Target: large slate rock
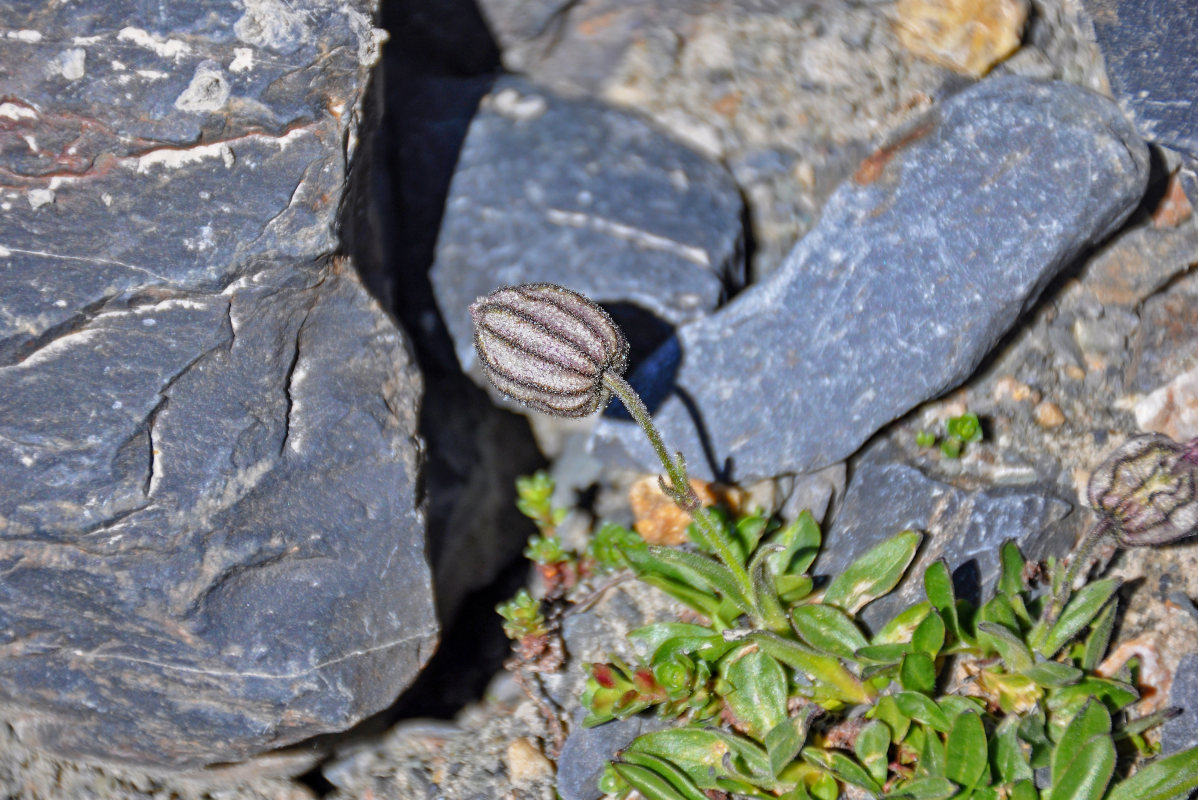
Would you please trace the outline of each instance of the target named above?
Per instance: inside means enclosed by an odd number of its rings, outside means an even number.
[[[367,293],[347,260],[331,256],[356,127],[356,106],[378,43],[369,4],[203,2],[124,17],[100,1],[71,7],[24,3],[8,9],[5,24],[21,30],[0,48],[4,101],[0,141],[6,185],[0,222],[0,637],[0,697],[7,718],[28,742],[69,757],[178,768],[230,761],[351,724],[389,704],[429,657],[438,635],[425,552],[417,415],[421,384],[403,335]]]
[[[682,449],[699,476],[721,471],[742,482],[782,473],[810,471],[845,458],[885,423],[963,381],[1063,265],[1121,224],[1143,192],[1148,172],[1148,151],[1112,102],[1071,85],[1005,78],[986,81],[948,100],[921,123],[866,160],[853,178],[832,196],[818,225],[798,244],[779,273],[747,290],[716,314],[686,326],[632,379],[652,397],[673,391],[654,415],[666,441]],[[620,454],[648,468],[656,459],[641,433],[632,425],[605,419],[595,433],[598,452]]]
[[[713,309],[723,298],[725,288],[743,280],[739,193],[724,168],[661,134],[641,119],[595,102],[560,98],[517,77],[498,80],[470,127],[451,186],[431,277],[437,302],[453,340],[460,364],[482,385],[487,384],[476,364],[468,304],[499,286],[542,281],[559,283],[602,303],[628,305],[650,315],[645,328],[679,325]],[[639,330],[627,331],[635,344]]]
[[[1198,16],[1191,5],[1170,0],[1086,0],[1084,6],[1093,18],[1094,31],[1105,62],[1112,90],[1146,139],[1179,151],[1187,160],[1183,171],[1187,194],[1193,199],[1198,199],[1195,172],[1198,168],[1198,109],[1193,101],[1198,94],[1198,60],[1193,56],[1198,50]]]

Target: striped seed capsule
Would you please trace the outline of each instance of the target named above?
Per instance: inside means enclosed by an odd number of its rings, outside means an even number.
[[[1122,546],[1164,544],[1198,532],[1198,439],[1184,446],[1161,434],[1146,434],[1130,439],[1114,451],[1092,474],[1087,489],[1089,503],[1098,512],[1109,516],[1114,522],[1114,534]]]
[[[553,284],[539,283],[500,288],[470,306],[475,332],[475,346],[487,377],[501,393],[531,408],[556,416],[579,417],[590,415],[605,405],[610,395],[603,382],[605,372],[620,376],[626,367],[628,344],[623,334],[604,310],[582,295]]]

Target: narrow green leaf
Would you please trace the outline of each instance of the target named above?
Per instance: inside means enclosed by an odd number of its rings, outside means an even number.
[[[824,594],[823,603],[837,606],[850,613],[855,613],[871,601],[889,592],[898,584],[912,560],[922,539],[922,534],[914,531],[904,531],[872,548],[854,562],[842,573],[832,580]]]
[[[944,622],[951,643],[963,641],[962,633],[957,614],[956,602],[951,575],[947,563],[942,559],[930,565],[925,572],[924,577],[925,593],[929,601],[940,614]]]
[[[884,722],[890,731],[891,741],[896,743],[902,740],[906,735],[912,720],[900,710],[893,696],[884,694],[878,701],[866,714],[867,718],[875,719]]]
[[[1001,625],[1014,633],[1018,633],[1020,629],[1018,618],[1007,596],[999,593],[984,604],[978,616],[979,621],[984,621]]]
[[[893,695],[900,711],[908,717],[943,733],[948,733],[952,727],[950,721],[936,703],[924,694],[904,691]]]
[[[723,637],[706,626],[677,622],[660,622],[635,629],[626,636],[642,654],[648,655],[655,660],[661,660],[669,658],[676,654],[690,654],[718,643],[723,643]]]
[[[805,706],[799,715],[783,720],[765,736],[764,742],[772,773],[776,778],[796,759],[805,742],[810,722],[818,709],[814,704]]]
[[[640,580],[663,591],[690,608],[706,617],[713,618],[717,617],[721,603],[719,599],[703,590],[695,588],[689,584],[660,574],[645,573],[638,575]]]
[[[899,672],[900,684],[905,691],[912,692],[919,692],[930,695],[934,692],[937,675],[933,659],[925,652],[913,652],[904,657],[901,663]]]
[[[978,623],[978,636],[979,642],[994,648],[1003,660],[1010,671],[1022,672],[1031,668],[1034,664],[1032,653],[1022,641],[1005,626],[993,622],[983,621]]]
[[[1078,748],[1075,756],[1058,778],[1054,763],[1054,775],[1053,786],[1048,800],[1101,800],[1115,768],[1116,754],[1113,742],[1109,734],[1099,734],[1091,737]]]
[[[1015,784],[1009,796],[1009,800],[1040,800],[1040,794],[1036,788],[1033,780],[1023,780]]]
[[[1068,767],[1077,757],[1082,747],[1092,738],[1096,736],[1109,734],[1111,730],[1111,719],[1109,711],[1100,701],[1089,701],[1073,718],[1066,727],[1062,736],[1054,751],[1052,759],[1052,772],[1054,784],[1058,783]]]
[[[947,738],[945,755],[946,777],[961,787],[963,791],[969,792],[982,781],[988,770],[988,745],[986,733],[980,714],[966,713],[956,717]],[[986,776],[985,783],[989,782]]]
[[[896,790],[888,794],[888,798],[910,798],[914,800],[946,800],[957,793],[957,786],[945,777],[924,777],[909,781]]]
[[[628,753],[626,762],[613,762],[612,767],[622,778],[648,800],[709,800],[684,771],[667,760],[652,755],[639,753]]]
[[[987,705],[979,698],[956,695],[947,695],[937,699],[937,704],[945,715],[947,719],[951,720],[964,713],[984,714]]]
[[[1088,672],[1092,672],[1105,656],[1113,630],[1117,609],[1117,603],[1107,603],[1091,625],[1091,629],[1086,638],[1080,667]]]
[[[724,676],[734,689],[725,695],[725,700],[730,710],[745,726],[749,734],[760,741],[782,721],[787,719],[787,679],[784,671],[775,659],[757,649],[753,649],[739,656],[730,656],[724,667]]]
[[[913,632],[911,641],[915,649],[935,657],[943,646],[945,641],[946,627],[943,620],[938,611],[932,610],[921,622]]]
[[[778,633],[787,633],[790,628],[788,618],[777,593],[775,580],[766,559],[773,545],[766,545],[756,551],[750,561],[748,570],[751,578],[754,595],[753,600],[754,605],[760,612],[766,627]]]
[[[910,642],[916,628],[933,609],[930,603],[925,601],[914,605],[902,611],[886,623],[871,639],[871,645],[877,645],[899,643],[905,644]]]
[[[1044,687],[1061,688],[1075,684],[1083,677],[1084,673],[1078,668],[1055,661],[1042,661],[1023,671],[1022,674]]]
[[[1106,800],[1179,800],[1188,796],[1198,788],[1198,747],[1194,747],[1155,761],[1141,768],[1133,775],[1113,787]]]
[[[1002,783],[1011,784],[1026,780],[1032,780],[1034,776],[1028,757],[1018,737],[1019,718],[1015,716],[1006,716],[998,726],[991,740],[991,760],[998,773],[999,779]]]
[[[732,602],[746,614],[754,614],[751,599],[744,595],[731,571],[713,558],[698,553],[659,546],[651,546],[647,549],[654,558],[683,572],[688,572],[701,578],[704,583]]]
[[[1085,586],[1075,594],[1063,611],[1060,617],[1047,633],[1043,644],[1038,650],[1047,658],[1051,658],[1068,642],[1080,633],[1097,615],[1118,589],[1120,584],[1114,577],[1093,582]]]
[[[1091,676],[1086,676],[1075,684],[1056,690],[1048,697],[1047,706],[1053,716],[1071,718],[1077,709],[1092,698],[1100,700],[1111,710],[1121,710],[1139,699],[1139,692],[1129,684],[1119,681]]]
[[[759,775],[766,780],[770,779],[768,756],[763,749],[744,738],[720,730],[685,727],[651,732],[640,736],[623,752],[622,757],[628,760],[628,754],[634,752],[657,756],[671,762],[684,771],[700,789],[718,788],[717,777],[729,774],[724,762],[727,755],[730,763],[740,762],[752,774]]]
[[[850,617],[836,606],[819,603],[796,606],[791,612],[791,621],[795,631],[801,639],[817,649],[844,658],[852,658],[856,650],[867,646],[867,640]]]
[[[771,553],[768,558],[772,573],[777,576],[788,575],[800,575],[806,572],[818,554],[821,541],[819,525],[810,511],[804,510],[795,521],[777,531],[770,539],[770,544],[783,544],[783,550]]]
[[[814,684],[821,684],[833,690],[840,701],[850,703],[867,703],[873,699],[874,693],[864,685],[834,657],[815,651],[803,644],[787,640],[769,632],[759,631],[748,634],[744,639],[756,643],[761,650],[800,672]]]
[[[806,575],[783,575],[775,577],[775,587],[780,600],[787,605],[793,604],[807,597],[812,592],[814,585],[812,578]]]
[[[858,759],[873,779],[879,784],[885,783],[887,777],[889,761],[888,755],[891,742],[891,733],[889,728],[883,721],[875,720],[862,727],[854,744],[854,751]]]
[[[998,591],[1013,597],[1023,592],[1025,588],[1023,576],[1026,562],[1015,541],[1010,539],[1004,541],[1000,548],[1000,554],[1001,572],[997,587]]]
[[[855,660],[873,662],[881,664],[898,664],[908,653],[913,652],[913,645],[909,643],[903,644],[886,644],[872,645],[858,649],[853,655]]]
[[[933,731],[923,729],[927,732],[923,739],[917,766],[917,774],[932,776],[940,776],[947,777],[947,760],[946,747],[940,736]]]
[[[809,747],[805,747],[800,754],[805,761],[828,771],[843,781],[862,788],[876,795],[881,793],[881,788],[861,765],[840,751]]]

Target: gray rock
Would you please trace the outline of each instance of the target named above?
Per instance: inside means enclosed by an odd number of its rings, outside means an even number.
[[[70,9],[26,4],[9,13],[0,71],[6,78],[0,138],[5,184],[0,196],[0,552],[0,698],[7,718],[26,742],[67,757],[177,769],[230,761],[355,723],[392,702],[429,657],[438,635],[425,552],[420,444],[415,433],[421,383],[403,335],[365,291],[348,260],[335,257],[337,217],[356,134],[356,110],[378,40],[368,2],[343,5],[203,2],[136,17],[88,0]]]
[[[562,800],[600,800],[604,795],[598,788],[598,783],[608,763],[616,757],[617,753],[642,734],[668,727],[670,722],[647,714],[613,721],[589,728],[581,727],[586,714],[583,708],[574,715],[571,731],[559,756],[556,788]]]
[[[1053,525],[1068,516],[1071,506],[1043,486],[987,488],[970,492],[929,478],[913,466],[893,460],[895,453],[884,444],[872,449],[856,464],[843,503],[826,535],[826,544],[813,568],[818,574],[837,575],[875,545],[908,528],[926,533],[918,554],[895,592],[867,606],[862,617],[875,629],[902,610],[925,599],[922,577],[927,567],[943,557],[952,571],[958,594],[978,604],[983,586],[991,586],[999,571],[999,545],[1013,538],[1030,559],[1045,551],[1061,552],[1050,539],[1061,538],[1063,525]]]
[[[699,476],[721,471],[742,482],[780,473],[810,471],[847,457],[879,428],[925,400],[962,382],[1053,276],[1088,245],[1105,237],[1129,214],[1143,192],[1148,172],[1148,151],[1112,102],[1071,85],[1002,78],[986,81],[950,99],[919,125],[863,162],[855,177],[833,195],[818,225],[798,244],[781,270],[710,317],[686,326],[632,377],[651,397],[673,392],[654,414],[666,441],[686,453]],[[651,449],[633,425],[605,419],[595,433],[598,451],[646,466],[654,462]]]
[[[1191,180],[1198,163],[1198,110],[1192,101],[1198,93],[1198,61],[1193,57],[1198,48],[1198,20],[1191,6],[1166,0],[1086,0],[1085,7],[1093,19],[1095,34],[1104,58],[1112,89],[1146,139],[1169,147],[1187,155]]]
[[[726,286],[742,280],[740,198],[728,173],[720,166],[667,138],[641,119],[594,102],[561,99],[518,78],[499,79],[471,125],[450,190],[431,277],[437,301],[463,367],[485,385],[476,365],[468,303],[499,286],[542,281],[554,282],[580,292],[614,310],[634,345],[648,335],[655,347],[668,333],[668,328],[707,313],[721,301]]]
[[[1169,705],[1181,708],[1184,713],[1165,722],[1159,731],[1163,755],[1169,755],[1198,745],[1198,653],[1188,653],[1183,655],[1174,673],[1169,696]]]

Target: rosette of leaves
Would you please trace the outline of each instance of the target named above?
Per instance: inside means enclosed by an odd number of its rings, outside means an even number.
[[[1055,620],[1047,618],[1045,595],[1030,583],[1028,566],[1013,541],[1000,548],[1001,574],[991,596],[979,609],[955,595],[947,564],[936,562],[923,575],[926,598],[870,635],[855,616],[863,606],[897,586],[916,553],[921,535],[907,530],[871,550],[820,588],[808,571],[820,547],[819,528],[809,514],[781,527],[757,515],[722,524],[723,546],[717,550],[699,541],[695,551],[643,546],[626,557],[641,579],[662,589],[706,619],[706,624],[674,622],[652,624],[629,634],[644,657],[637,664],[592,664],[584,699],[590,725],[652,709],[679,719],[677,727],[640,736],[608,768],[600,787],[621,798],[635,791],[648,800],[710,800],[713,796],[832,800],[852,789],[878,797],[1044,800],[1161,800],[1185,797],[1198,788],[1198,747],[1148,764],[1128,777],[1132,763],[1151,754],[1142,732],[1165,719],[1163,713],[1132,719],[1129,708],[1140,698],[1130,672],[1104,677],[1094,671],[1108,648],[1116,611],[1118,582],[1101,579],[1073,593],[1060,586],[1062,570],[1049,565],[1067,602]],[[732,551],[750,582],[747,590],[713,552]]]

